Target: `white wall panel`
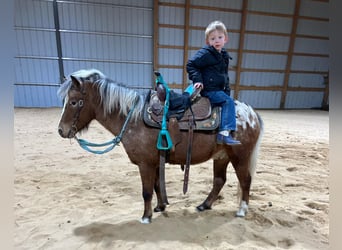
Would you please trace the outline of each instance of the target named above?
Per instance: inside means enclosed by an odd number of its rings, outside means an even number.
[[[267,0],[249,0],[248,3],[248,9],[250,10],[268,12],[272,13],[291,14],[294,12],[295,0],[271,0],[273,1]]]
[[[291,70],[298,70],[317,71],[328,71],[329,69],[329,58],[314,57],[304,56],[294,56],[292,60]]]
[[[242,67],[244,68],[263,69],[277,69],[284,70],[286,65],[287,57],[283,55],[273,55],[261,54],[245,53],[243,57]]]
[[[297,34],[306,35],[321,36],[328,37],[329,35],[329,22],[326,22],[314,20],[308,20],[302,19],[298,21],[297,32]]]
[[[262,87],[271,86],[281,86],[283,85],[284,77],[284,73],[260,72],[242,72],[241,74],[240,85],[247,86],[264,86]]]
[[[282,17],[270,16],[266,16],[251,14],[250,13],[247,17],[247,21],[246,28],[247,30],[258,31],[270,32],[287,33],[291,33],[292,22],[291,18]]]
[[[183,71],[182,69],[168,68],[162,68],[158,70],[161,74],[162,74],[165,81],[170,84],[182,84],[183,78]],[[190,82],[190,80],[187,80],[186,83]]]
[[[242,8],[242,4],[243,0],[226,1],[218,0],[210,0],[212,1],[204,0],[191,0],[191,4],[193,5],[204,6],[214,7],[227,8],[236,9],[240,10]]]
[[[279,91],[263,91],[257,90],[259,91],[251,90],[243,90],[239,92],[239,97],[238,99],[243,102],[247,103],[253,107],[259,109],[267,108],[268,109],[278,109],[281,97],[281,92]]]
[[[240,13],[232,12],[216,11],[212,10],[196,9],[191,9],[190,14],[190,25],[195,26],[203,26],[203,33],[210,22],[217,20],[223,21],[228,30],[233,29],[240,29],[241,15]]]
[[[283,52],[287,52],[289,47],[289,41],[290,41],[289,37],[276,36],[266,35],[246,34],[245,36],[244,49],[251,50],[273,51]]]
[[[161,6],[159,9],[159,23],[162,24],[182,25],[184,24],[184,8],[173,7],[169,6]]]
[[[313,108],[317,108],[321,107],[322,103],[323,96],[323,92],[312,92],[306,91],[300,92],[296,91],[296,92],[292,91],[288,91],[287,94],[286,98],[285,107],[287,109],[298,109],[303,108],[301,109]]]
[[[310,53],[317,54],[323,54],[328,55],[329,53],[329,40],[314,39],[302,38],[296,38],[295,44],[294,47],[294,52]]]
[[[184,42],[184,31],[183,29],[167,28],[160,28],[159,31],[159,44],[162,45],[166,45],[183,46]]]
[[[96,68],[115,80],[129,86],[142,89],[151,87],[153,78],[153,42],[152,38],[153,32],[153,0],[140,1],[136,0],[104,0],[78,1],[57,1],[59,16],[64,74],[66,75],[83,68]],[[16,83],[15,88],[15,106],[30,106],[39,107],[60,105],[56,100],[56,93],[51,97],[49,88],[59,87],[60,79],[53,6],[53,2],[48,0],[15,0],[15,29],[17,38],[15,64]]]
[[[292,87],[325,87],[324,81],[324,77],[323,75],[315,74],[307,74],[293,73],[290,75],[289,82],[289,86]]]
[[[159,69],[167,82],[181,85],[183,81],[183,58],[185,52],[190,58],[205,43],[204,30],[212,20],[221,20],[227,25],[230,40],[226,47],[233,59],[230,63],[229,75],[231,84],[235,84],[239,73],[240,84],[242,88],[238,90],[238,98],[257,108],[279,108],[282,93],[276,89],[284,85],[287,54],[290,44],[290,35],[292,28],[292,17],[295,6],[295,0],[248,0],[247,17],[241,58],[242,62],[238,66],[238,58],[243,0],[223,1],[190,0],[188,51],[184,52],[185,0],[161,0],[158,9],[159,34],[157,44]],[[114,80],[132,87],[139,91],[143,91],[154,85],[153,66],[153,44],[155,31],[153,29],[153,0],[76,0],[74,1],[57,1],[60,18],[63,66],[66,75],[82,68],[97,68]],[[17,41],[16,46],[15,66],[16,82],[14,94],[16,106],[39,106],[60,105],[55,95],[59,82],[58,56],[53,11],[53,0],[15,0],[15,17],[14,24]],[[285,108],[307,108],[320,107],[324,93],[323,74],[329,71],[329,40],[324,38],[329,36],[328,22],[324,20],[329,18],[328,3],[319,1],[301,0],[300,15],[298,21],[297,33],[308,37],[296,36],[291,68],[288,84],[289,88],[303,87],[303,91],[287,91]],[[256,90],[246,90],[249,86],[253,88],[262,87]],[[263,87],[275,88],[275,90],[262,90]],[[312,17],[324,18],[320,20],[309,19]],[[298,55],[299,52],[312,55]],[[276,14],[289,15],[280,17]],[[315,71],[323,72],[318,75]],[[267,72],[273,70],[280,72]]]
[[[183,64],[183,57],[184,55],[183,50],[177,49],[166,49],[162,48],[164,49],[159,49],[159,63],[163,65],[177,65],[182,66]]]
[[[329,18],[330,14],[329,4],[325,2],[309,0],[301,0],[301,2],[300,15],[305,16],[314,17],[325,18]]]

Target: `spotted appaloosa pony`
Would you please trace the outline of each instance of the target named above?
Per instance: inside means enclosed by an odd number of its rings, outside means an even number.
[[[131,162],[139,167],[142,183],[142,194],[144,202],[144,211],[141,221],[143,223],[150,223],[152,218],[152,205],[153,189],[156,193],[158,202],[154,212],[164,211],[166,207],[161,198],[159,179],[159,151],[156,146],[159,129],[150,127],[145,124],[142,117],[144,102],[144,96],[131,89],[116,83],[109,79],[101,72],[94,69],[76,71],[63,83],[58,91],[59,96],[64,100],[64,105],[61,118],[57,129],[62,138],[75,138],[77,133],[88,127],[89,123],[95,119],[115,136],[119,134],[131,109],[131,115],[121,139],[122,144]],[[262,121],[259,115],[249,106],[236,100],[237,125],[236,137],[243,144],[234,146],[216,144],[217,131],[194,131],[192,151],[191,164],[198,164],[213,158],[213,187],[207,198],[197,207],[198,211],[210,209],[226,181],[226,172],[228,164],[232,163],[239,181],[240,207],[237,212],[237,216],[244,217],[248,209],[250,186],[256,167],[256,162],[263,129]],[[181,131],[181,141],[170,154],[170,164],[180,164],[185,165],[188,139],[187,131]]]

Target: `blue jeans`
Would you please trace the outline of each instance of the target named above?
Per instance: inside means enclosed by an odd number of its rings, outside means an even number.
[[[218,106],[222,107],[221,108],[221,121],[219,129],[219,131],[227,130],[231,130],[235,131],[236,129],[235,105],[234,100],[223,91],[202,91],[201,94],[203,96],[209,98],[210,102],[213,107]]]

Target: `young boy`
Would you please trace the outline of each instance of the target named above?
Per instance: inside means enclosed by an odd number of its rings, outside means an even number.
[[[214,21],[208,25],[205,31],[206,46],[200,49],[187,63],[187,71],[189,75],[189,79],[193,82],[195,88],[201,88],[201,95],[208,98],[213,106],[221,106],[221,123],[219,129],[219,133],[217,137],[217,143],[220,144],[234,145],[241,144],[240,141],[233,139],[232,134],[236,129],[236,118],[234,101],[230,96],[229,80],[228,75],[229,56],[227,52],[223,47],[228,41],[228,34],[225,25],[219,21]]]

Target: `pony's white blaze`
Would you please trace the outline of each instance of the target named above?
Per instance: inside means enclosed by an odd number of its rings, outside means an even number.
[[[247,127],[247,123],[251,128],[255,128],[256,123],[257,125],[258,118],[256,114],[250,106],[244,103],[243,103],[236,101],[238,105],[236,105],[236,114],[239,119],[237,119],[237,125],[242,127],[244,131]]]
[[[65,111],[67,103],[68,103],[68,96],[66,96],[64,100],[63,108],[61,113],[61,117],[62,117]]]

